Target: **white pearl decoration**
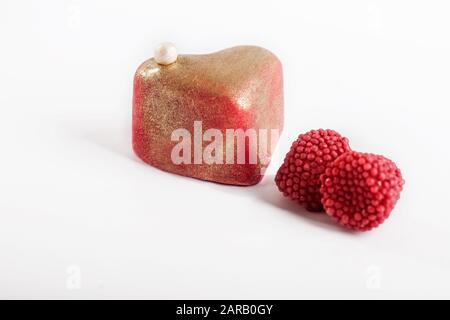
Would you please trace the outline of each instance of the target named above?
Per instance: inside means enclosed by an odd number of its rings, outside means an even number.
[[[178,55],[176,47],[171,43],[167,42],[164,42],[159,45],[155,50],[154,54],[154,58],[157,63],[163,65],[169,65],[173,63],[177,60]]]

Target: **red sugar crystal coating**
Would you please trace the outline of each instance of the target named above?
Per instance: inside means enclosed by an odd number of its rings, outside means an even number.
[[[280,191],[287,197],[298,202],[303,205],[310,211],[322,211],[323,207],[321,202],[320,189],[320,175],[324,173],[327,165],[344,153],[350,150],[348,143],[348,139],[343,137],[335,131],[319,129],[310,131],[304,134],[299,135],[298,139],[293,143],[289,152],[288,152],[282,165],[279,169],[276,176],[275,181]]]
[[[321,178],[322,188],[321,186],[322,202],[326,213],[344,226],[354,230],[367,231],[378,226],[388,218],[398,199],[404,183],[400,171],[392,161],[382,156],[351,151],[338,157],[333,163],[328,166]]]

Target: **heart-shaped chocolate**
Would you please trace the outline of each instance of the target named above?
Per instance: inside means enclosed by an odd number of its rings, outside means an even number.
[[[143,63],[136,72],[134,82],[133,111],[133,147],[136,154],[145,162],[163,170],[182,175],[226,184],[241,185],[252,185],[258,183],[262,178],[283,126],[283,83],[281,63],[275,55],[263,48],[252,46],[238,46],[215,53],[203,55],[179,55],[175,62],[167,65],[159,64],[152,58]]]

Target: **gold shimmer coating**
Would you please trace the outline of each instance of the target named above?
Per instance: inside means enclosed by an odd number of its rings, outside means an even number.
[[[133,112],[133,147],[136,153],[143,161],[163,170],[186,176],[228,184],[241,185],[250,185],[258,183],[262,177],[263,164],[259,163],[253,164],[194,164],[193,151],[191,164],[174,164],[171,158],[172,149],[179,142],[171,140],[172,131],[183,127],[189,131],[194,140],[194,121],[202,121],[203,132],[210,128],[219,129],[225,138],[227,129],[253,129],[257,131],[261,129],[278,129],[281,135],[283,124],[283,83],[281,63],[274,54],[263,48],[252,46],[240,46],[205,55],[179,55],[176,62],[167,66],[157,64],[153,58],[146,61],[137,69],[134,81]],[[237,150],[226,150],[225,140],[223,144],[224,153]],[[203,141],[203,148],[210,143]]]

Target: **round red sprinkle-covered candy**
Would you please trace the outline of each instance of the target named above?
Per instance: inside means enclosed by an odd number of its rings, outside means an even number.
[[[322,211],[323,207],[321,202],[320,187],[320,176],[325,172],[326,166],[344,153],[350,150],[347,138],[343,137],[338,133],[332,130],[319,129],[310,131],[304,134],[299,135],[297,140],[293,143],[290,150],[287,154],[282,165],[276,174],[275,181],[280,191],[287,197],[305,206],[308,211]]]
[[[400,196],[404,182],[400,171],[392,161],[382,156],[351,151],[340,156],[328,166],[321,178],[321,187],[322,203],[327,214],[346,227],[354,230],[367,231],[378,226],[387,219]]]

